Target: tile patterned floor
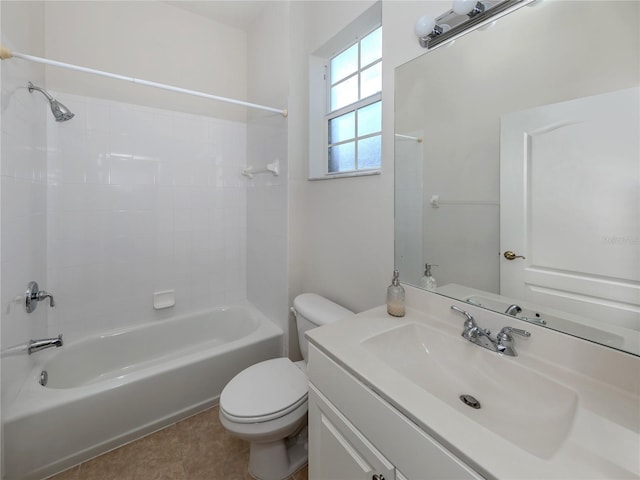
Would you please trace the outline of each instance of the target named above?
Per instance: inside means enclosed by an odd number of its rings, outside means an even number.
[[[50,478],[49,480],[248,480],[252,479],[247,470],[249,450],[249,444],[230,435],[221,425],[218,419],[218,408],[214,407],[155,433],[74,467]],[[291,480],[308,480],[306,467],[289,478]]]

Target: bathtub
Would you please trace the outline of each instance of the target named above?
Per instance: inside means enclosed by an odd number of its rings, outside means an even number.
[[[166,426],[216,404],[223,387],[237,373],[251,364],[282,355],[283,332],[253,307],[246,303],[120,330],[70,343],[34,354],[39,361],[13,403],[5,407],[4,430],[4,467],[6,480],[41,479]],[[47,386],[39,384],[42,370],[48,371]]]

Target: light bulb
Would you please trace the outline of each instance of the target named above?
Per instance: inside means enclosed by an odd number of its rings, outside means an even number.
[[[424,15],[419,18],[416,23],[414,29],[415,34],[422,39],[432,33],[435,26],[436,25],[435,20],[432,16]]]
[[[455,14],[462,15],[466,15],[473,11],[477,3],[477,0],[454,0],[452,8]]]

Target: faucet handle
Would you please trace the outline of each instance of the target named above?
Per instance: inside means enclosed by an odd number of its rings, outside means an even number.
[[[512,333],[520,335],[526,337],[530,337],[531,333],[525,330],[515,328],[508,326],[502,328],[498,335],[499,340],[503,335],[509,335],[507,334]]]
[[[39,301],[42,301],[48,298],[50,303],[50,307],[55,307],[55,303],[53,295],[43,290],[39,290],[39,287],[36,281],[31,281],[28,285],[27,289],[25,292],[25,301],[24,305],[27,313],[32,313],[36,308]]]
[[[518,355],[513,346],[514,342],[513,338],[510,334],[512,333],[527,337],[531,336],[530,332],[524,330],[507,326],[502,328],[496,337],[496,347],[498,352],[514,357]]]
[[[475,325],[475,321],[471,314],[459,307],[455,305],[452,305],[451,308],[453,310],[464,315],[466,318],[466,322],[470,322],[474,327]]]
[[[50,303],[51,308],[55,307],[55,303],[53,295],[43,290],[41,290],[37,292],[36,296],[36,300],[38,301],[42,301],[48,298]]]
[[[486,333],[487,335],[491,333],[480,329],[477,325],[474,319],[471,314],[459,307],[452,305],[451,308],[453,310],[464,315],[466,319],[464,323],[464,329],[462,333],[463,338],[473,342],[482,332]]]

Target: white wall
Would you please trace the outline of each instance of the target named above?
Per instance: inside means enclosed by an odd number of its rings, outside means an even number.
[[[425,272],[425,266],[423,262],[418,260],[423,258],[423,169],[423,145],[424,131],[418,131],[400,130],[400,135],[413,138],[395,137],[395,194],[394,229],[395,233],[394,246],[397,251],[395,258],[395,267],[401,272],[404,281],[416,285]]]
[[[35,338],[46,333],[47,308],[40,308],[28,315],[20,301],[29,281],[37,280],[42,288],[46,288],[46,120],[48,102],[38,93],[30,94],[26,87],[28,81],[42,85],[44,81],[44,67],[18,61],[2,65],[2,124],[0,170],[1,193],[0,208],[2,239],[0,259],[0,273],[2,280],[0,320],[2,357],[2,404],[13,398],[32,365],[32,360],[23,354],[15,356],[5,349],[18,344],[26,344],[29,338]],[[2,2],[2,44],[12,49],[24,48],[41,55],[44,49],[43,26],[43,6],[41,2]]]
[[[62,332],[69,341],[93,333],[213,307],[246,298],[245,246],[246,242],[246,186],[240,172],[246,161],[246,127],[245,123],[74,95],[53,93],[77,115],[68,122],[58,123],[48,114],[48,194],[47,203],[48,289],[56,294],[57,306],[50,312],[49,337]],[[159,310],[153,309],[153,292],[175,289],[176,307]]]
[[[288,173],[287,128],[292,119],[277,114],[254,111],[249,112],[247,130],[247,163],[257,169],[265,168],[268,163],[279,162],[280,173],[277,177],[269,173],[256,175],[247,181],[247,297],[258,308],[282,327],[287,335],[288,308],[287,283],[287,185]],[[249,28],[248,42],[251,46],[247,52],[248,98],[253,102],[280,107],[287,106],[289,61],[288,48],[290,43],[289,30],[289,3],[273,1]]]
[[[239,170],[246,164],[246,126],[232,120],[245,120],[247,111],[243,108],[56,68],[47,68],[47,87],[73,96],[59,95],[78,116],[63,126],[52,123],[50,131],[49,274],[60,300],[53,325],[73,336],[221,304],[246,297],[246,183]],[[161,2],[46,2],[46,54],[53,59],[234,98],[246,99],[246,33]],[[153,291],[176,289],[177,307],[164,311],[152,310]],[[94,298],[77,295],[88,284],[102,293]],[[224,118],[217,121],[197,114]]]
[[[382,6],[383,28],[383,147],[382,175],[311,182],[306,180],[308,153],[304,151],[307,144],[290,143],[291,168],[296,170],[290,181],[291,222],[290,243],[296,242],[299,247],[291,250],[292,262],[297,263],[300,269],[291,271],[291,297],[302,291],[317,292],[353,310],[360,311],[383,303],[393,268],[394,222],[393,218],[394,96],[394,68],[424,52],[413,33],[414,23],[419,16],[428,13],[436,16],[450,8],[450,2],[385,1]],[[374,3],[369,1],[352,2],[303,2],[304,14],[304,53],[298,51],[295,63],[297,71],[292,76],[291,91],[302,92],[301,98],[291,99],[292,106],[298,101],[308,102],[308,93],[303,85],[307,83],[308,55],[326,42]],[[306,123],[289,122],[289,138],[307,138]],[[299,105],[301,114],[306,114],[305,106]]]
[[[246,183],[239,170],[246,164],[246,132],[244,108],[48,66],[47,84],[78,115],[65,125],[50,124],[49,267],[51,290],[57,293],[59,300],[50,334],[58,328],[69,337],[191,311],[246,297]],[[52,59],[233,98],[246,99],[246,33],[162,2],[52,2],[46,2],[46,56]],[[175,288],[177,307],[163,311],[152,310],[152,292]],[[90,284],[102,293],[94,298],[77,295]]]
[[[60,61],[242,100],[246,97],[246,35],[244,31],[215,22],[160,1],[46,1],[46,53],[49,58]],[[206,115],[241,121],[246,114],[243,108],[217,102],[57,68],[47,68],[47,87],[57,91]]]
[[[288,296],[288,305],[292,305],[295,296],[305,291],[303,260],[306,250],[305,240],[306,212],[306,201],[305,190],[308,167],[308,68],[304,68],[308,61],[307,50],[304,42],[306,27],[304,19],[306,2],[291,2],[289,11],[290,25],[289,65],[288,69],[289,87],[288,108],[289,112],[287,148],[288,152],[288,190],[287,194],[288,206],[287,262]],[[295,320],[292,314],[289,319],[290,332],[289,347],[295,357],[297,353],[297,331],[294,327]]]

